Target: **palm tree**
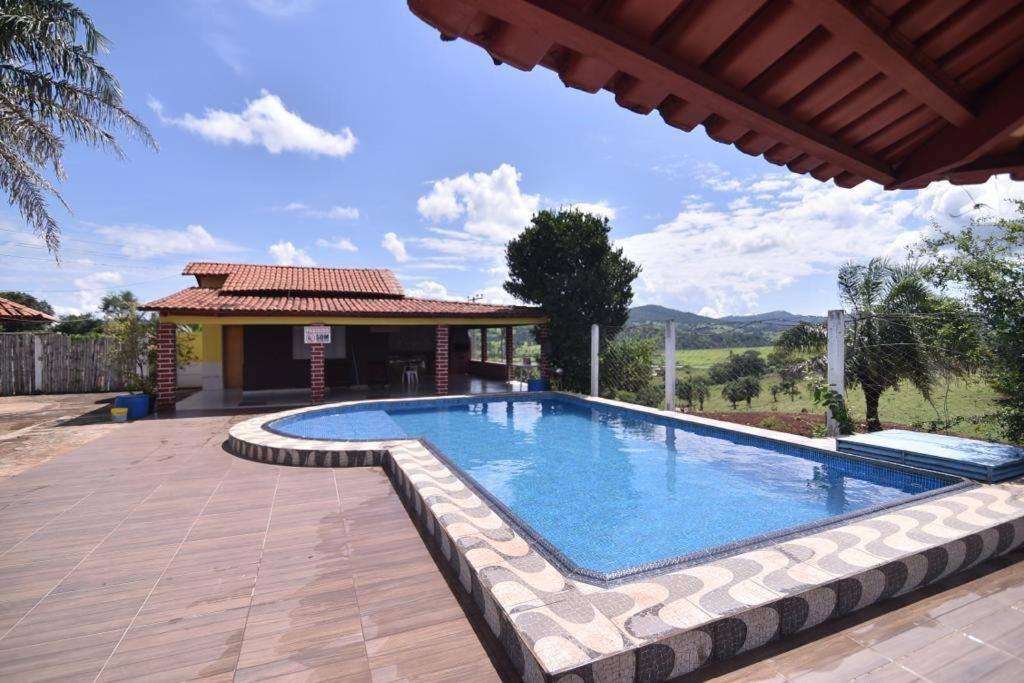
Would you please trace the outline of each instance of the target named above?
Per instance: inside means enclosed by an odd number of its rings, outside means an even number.
[[[68,206],[46,174],[61,182],[66,177],[62,161],[65,139],[114,152],[121,159],[125,155],[112,131],[118,130],[155,148],[155,141],[147,128],[123,105],[123,95],[116,79],[96,59],[107,50],[108,40],[98,31],[89,16],[72,3],[59,0],[0,0],[0,185],[28,223],[56,256],[60,243],[60,227],[49,211],[47,199],[50,194]]]
[[[933,330],[935,313],[946,307],[947,301],[933,292],[926,283],[921,268],[912,264],[895,264],[883,258],[874,258],[865,265],[849,264],[841,268],[838,275],[839,294],[842,301],[852,314],[846,335],[846,379],[848,385],[860,385],[865,397],[867,426],[870,432],[882,429],[878,411],[880,397],[885,390],[898,388],[901,382],[908,381],[930,402],[932,388],[942,371],[957,371],[944,349],[936,345]]]

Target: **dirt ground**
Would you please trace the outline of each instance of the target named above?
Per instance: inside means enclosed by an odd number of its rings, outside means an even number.
[[[764,411],[758,412],[729,411],[725,412],[717,411],[699,412],[694,411],[693,414],[708,418],[779,431],[809,437],[814,436],[815,427],[825,425],[825,418],[823,413],[793,413]],[[882,429],[914,429],[905,425],[883,422]],[[866,424],[856,424],[856,433],[862,433],[867,431]]]
[[[73,450],[122,426],[111,422],[109,411],[116,393],[91,393],[85,394],[15,396],[0,397],[0,478],[9,477],[31,467]]]

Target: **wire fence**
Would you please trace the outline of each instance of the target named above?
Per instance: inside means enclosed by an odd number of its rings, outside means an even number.
[[[845,378],[848,410],[857,431],[885,428],[907,428],[990,439],[999,438],[999,426],[996,419],[999,397],[984,376],[985,356],[983,339],[986,332],[980,320],[961,311],[953,310],[924,314],[847,316],[845,328]]]
[[[626,327],[599,326],[600,349],[599,396],[649,407],[664,407],[664,331],[660,339],[656,335],[638,334],[636,328]]]
[[[825,436],[828,399],[828,338],[826,317],[790,317],[696,325],[677,324],[675,330],[674,393],[666,396],[666,364],[673,362],[665,347],[667,323],[646,323],[615,327],[599,326],[597,395],[648,407],[667,408],[774,430],[812,436]],[[882,428],[899,428],[956,434],[993,440],[1000,436],[995,416],[999,398],[984,377],[983,328],[980,321],[960,311],[939,311],[926,315],[846,315],[842,343],[844,405],[854,431],[861,432]],[[730,344],[740,339],[755,344]],[[841,344],[833,338],[833,349]]]

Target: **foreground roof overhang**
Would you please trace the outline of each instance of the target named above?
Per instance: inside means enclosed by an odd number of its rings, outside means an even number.
[[[890,189],[920,188],[940,179],[959,184],[979,183],[1000,172],[1024,181],[1024,4],[1016,0],[961,0],[922,2],[904,0],[529,0],[407,0],[411,10],[448,40],[461,37],[484,48],[495,61],[529,71],[539,64],[555,71],[566,85],[589,92],[611,91],[619,105],[644,115],[657,110],[667,124],[689,132],[701,124],[711,138],[801,173],[848,188],[870,179]]]
[[[0,322],[54,322],[58,319],[44,312],[37,310],[5,298],[0,297]]]

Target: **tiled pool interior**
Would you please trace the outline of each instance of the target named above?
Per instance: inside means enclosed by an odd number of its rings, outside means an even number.
[[[347,440],[425,438],[487,495],[498,501],[513,518],[549,545],[563,566],[594,576],[618,575],[638,567],[658,565],[685,555],[690,561],[713,549],[892,504],[952,484],[949,478],[875,464],[731,432],[693,426],[558,396],[535,398],[524,396],[391,404],[310,412],[276,421],[271,426],[276,432],[307,438]]]

